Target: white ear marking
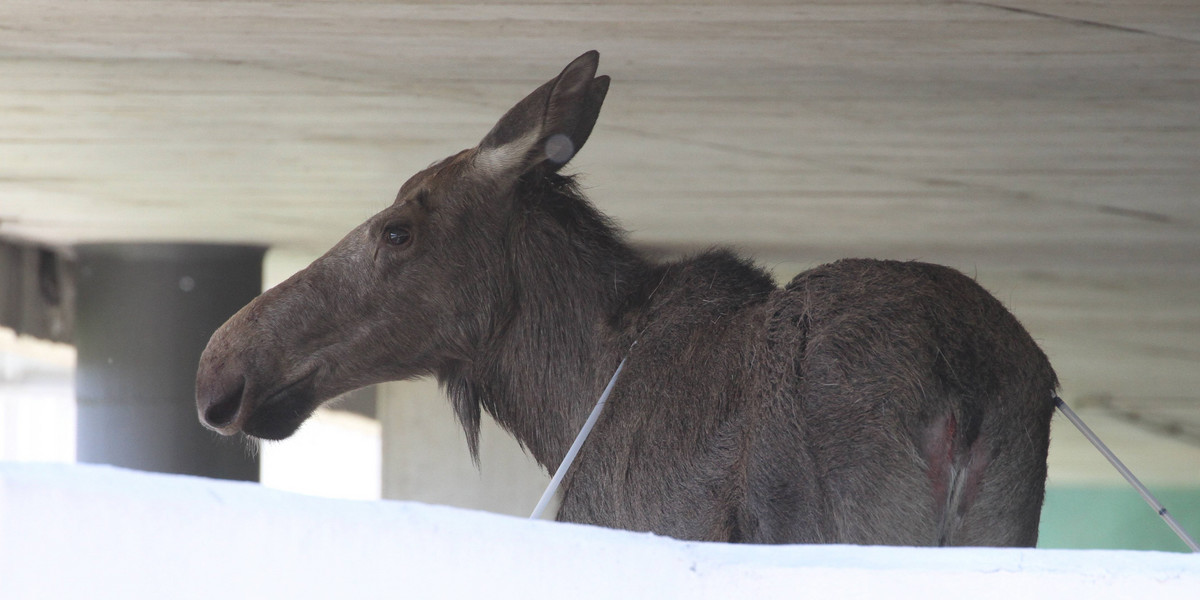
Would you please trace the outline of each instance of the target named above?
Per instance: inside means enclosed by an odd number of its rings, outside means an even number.
[[[474,166],[488,176],[498,177],[515,169],[522,168],[530,151],[540,135],[535,131],[530,131],[521,137],[499,147],[481,148],[474,160]]]

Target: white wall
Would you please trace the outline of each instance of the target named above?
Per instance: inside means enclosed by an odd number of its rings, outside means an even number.
[[[63,344],[40,341],[26,336],[19,336],[11,329],[0,327],[0,460],[26,460],[60,462],[73,462],[75,455],[75,403],[73,378],[75,361],[75,348]]]
[[[539,465],[523,451],[513,437],[499,427],[489,415],[483,414],[480,438],[480,465],[475,465],[470,457],[465,436],[448,400],[432,379],[410,382],[394,382],[378,386],[378,410],[382,439],[382,489],[384,498],[426,502],[487,511],[516,516],[529,516],[549,481],[549,477]]]
[[[922,549],[834,546],[748,546],[681,542],[651,535],[537,521],[406,502],[331,500],[272,490],[253,484],[134,472],[107,467],[0,463],[0,597],[7,599],[106,598],[288,598],[651,598],[882,597],[891,598],[970,597],[974,599],[1083,598],[1194,599],[1200,587],[1200,556],[1152,552],[970,549]]]

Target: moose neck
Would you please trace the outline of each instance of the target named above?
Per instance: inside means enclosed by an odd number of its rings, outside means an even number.
[[[623,241],[621,232],[578,193],[571,179],[555,175],[523,185],[512,213],[505,271],[496,270],[499,286],[508,291],[496,314],[494,331],[470,362],[457,365],[442,377],[466,433],[472,454],[477,457],[480,413],[485,409],[541,464],[551,470],[564,455],[633,337],[636,326],[625,317],[644,298],[651,267]]]

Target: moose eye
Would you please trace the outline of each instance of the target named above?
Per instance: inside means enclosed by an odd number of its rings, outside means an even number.
[[[390,245],[395,246],[404,246],[411,240],[411,234],[407,228],[399,225],[390,225],[384,229],[383,236],[383,240]]]

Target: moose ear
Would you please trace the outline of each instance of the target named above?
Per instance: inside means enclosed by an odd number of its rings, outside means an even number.
[[[518,177],[535,169],[545,168],[550,172],[556,171],[568,162],[587,140],[597,119],[609,85],[608,76],[595,77],[600,54],[593,50],[584,54],[569,64],[559,76],[542,85],[508,111],[480,143],[475,160],[476,165],[491,175],[507,174]]]

